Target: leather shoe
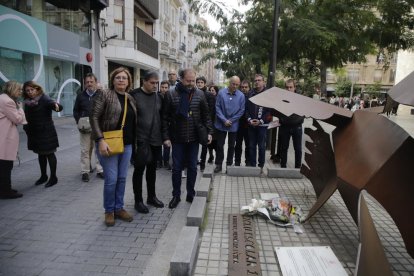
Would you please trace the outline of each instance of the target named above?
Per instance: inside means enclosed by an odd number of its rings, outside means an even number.
[[[195,197],[187,195],[186,197],[186,201],[192,203],[193,202],[193,198]]]
[[[99,172],[95,175],[99,178],[104,179],[104,173],[103,172]]]
[[[87,173],[83,173],[82,176],[82,181],[85,182],[89,182],[89,174]]]
[[[45,185],[46,188],[53,186],[58,183],[58,178],[56,177],[51,177],[47,183]]]
[[[181,201],[180,197],[174,196],[170,202],[169,203],[169,208],[172,209],[176,208],[180,201]]]
[[[0,193],[0,199],[12,199],[19,198],[23,196],[24,195],[14,190],[10,190],[10,191]]]
[[[40,185],[44,183],[48,180],[48,176],[46,175],[42,176],[35,182],[36,187],[37,186]]]
[[[214,170],[214,173],[218,173],[222,171],[222,167],[220,166],[216,166]]]
[[[135,203],[134,208],[135,208],[137,212],[146,214],[147,213],[150,211],[148,209],[142,201],[137,202]]]
[[[147,200],[147,204],[151,205],[157,208],[164,208],[164,203],[161,201],[155,196],[151,198],[148,198]]]

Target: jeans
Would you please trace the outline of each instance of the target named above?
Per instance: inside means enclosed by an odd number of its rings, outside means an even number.
[[[233,160],[235,147],[235,142],[237,133],[235,132],[229,132],[217,130],[216,134],[217,140],[217,147],[215,164],[221,167],[224,159],[224,148],[225,140],[228,133],[228,144],[227,157],[226,164],[227,166],[231,166],[233,164]]]
[[[265,159],[266,142],[267,132],[267,127],[255,127],[249,126],[248,128],[249,144],[249,160],[250,166],[256,167],[257,162],[258,162],[258,166],[262,168],[264,167]],[[256,159],[257,157],[257,147],[258,149],[258,160]]]
[[[112,156],[106,157],[100,155],[99,150],[98,144],[96,144],[96,149],[99,160],[104,170],[104,181],[103,202],[105,213],[109,213],[123,209],[124,203],[124,199],[126,179],[127,175],[132,152],[132,145],[125,145],[123,153]]]
[[[240,123],[237,135],[235,147],[235,163],[236,165],[240,165],[241,161],[243,141],[244,141],[245,145],[245,162],[247,167],[249,164],[249,145],[248,128],[240,126],[242,125]]]
[[[172,159],[173,163],[172,168],[172,178],[173,190],[172,195],[175,197],[180,197],[181,193],[182,170],[187,164],[187,175],[186,182],[187,196],[191,197],[195,197],[195,192],[194,188],[197,176],[197,161],[199,146],[199,142],[191,142],[187,143],[172,143]]]
[[[157,159],[153,158],[151,162],[145,166],[139,166],[135,165],[135,167],[132,180],[133,184],[133,189],[135,198],[135,202],[143,202],[142,192],[143,176],[145,169],[146,171],[145,175],[146,177],[147,191],[147,195],[148,199],[152,199],[156,196],[155,189],[156,175]],[[152,156],[158,156],[161,152],[161,146],[151,146]],[[134,163],[137,164],[137,162]]]
[[[285,126],[281,125],[279,129],[280,133],[281,159],[281,167],[286,169],[288,150],[290,141],[290,137],[292,137],[295,154],[295,168],[300,168],[302,161],[302,125],[296,126]]]

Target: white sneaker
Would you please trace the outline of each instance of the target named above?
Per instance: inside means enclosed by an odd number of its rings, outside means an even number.
[[[183,170],[182,173],[182,178],[186,178],[187,177],[186,170]]]

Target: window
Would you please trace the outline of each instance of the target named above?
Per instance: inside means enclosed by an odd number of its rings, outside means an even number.
[[[114,5],[114,34],[118,36],[119,39],[124,39],[124,1],[122,0],[115,0]]]
[[[348,69],[347,72],[347,76],[350,81],[355,83],[355,82],[359,81],[359,69]]]
[[[376,69],[374,72],[374,82],[382,82],[382,70],[380,69]]]
[[[390,83],[394,83],[395,81],[396,69],[390,69],[389,80]]]

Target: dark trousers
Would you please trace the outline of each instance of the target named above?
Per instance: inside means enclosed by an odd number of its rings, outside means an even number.
[[[228,133],[228,143],[227,158],[226,162],[227,166],[231,166],[233,164],[234,150],[236,137],[237,133],[235,132],[228,132],[217,130],[216,134],[217,140],[217,148],[215,164],[218,166],[222,166],[222,165],[224,158],[224,148],[225,140]]]
[[[263,168],[264,167],[265,159],[266,143],[267,131],[267,127],[255,127],[249,126],[248,128],[249,144],[249,165],[255,167],[257,163],[259,167]],[[256,159],[257,157],[257,150],[258,152],[258,159]]]
[[[168,146],[163,145],[163,151],[162,158],[164,162],[165,163],[169,162],[170,156],[171,147],[166,147]]]
[[[243,140],[245,144],[245,163],[247,167],[249,164],[249,145],[248,128],[246,127],[242,127],[240,126],[237,132],[236,142],[235,147],[235,163],[236,165],[240,165],[241,161],[242,152]]]
[[[156,176],[157,159],[156,157],[160,155],[161,150],[161,146],[151,146],[152,156],[154,157],[151,162],[146,165],[142,166],[135,166],[132,179],[133,185],[133,190],[135,198],[135,202],[143,201],[142,192],[143,176],[145,169],[146,171],[145,175],[147,186],[147,197],[152,198],[156,196],[155,188]],[[140,158],[137,155],[136,158]],[[137,162],[134,163],[137,164]]]
[[[172,195],[176,197],[180,197],[181,193],[182,171],[186,165],[187,167],[187,176],[186,181],[187,196],[191,197],[195,197],[195,192],[194,188],[197,176],[197,162],[199,146],[199,142],[191,142],[187,143],[172,143],[172,159],[173,163],[172,168],[172,178],[173,190]]]
[[[280,135],[281,153],[280,151],[281,159],[281,167],[286,169],[288,150],[290,141],[290,137],[292,137],[293,145],[295,153],[295,168],[300,168],[302,160],[302,125],[296,126],[283,126],[283,125],[279,127]]]
[[[5,193],[10,192],[11,188],[11,174],[13,166],[13,161],[9,160],[0,160],[0,193]]]

